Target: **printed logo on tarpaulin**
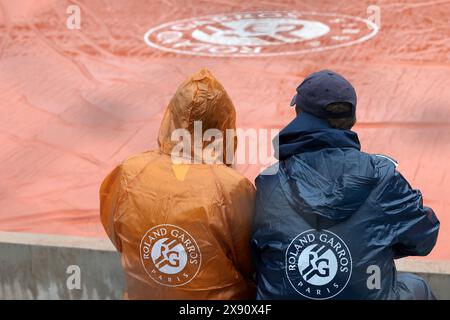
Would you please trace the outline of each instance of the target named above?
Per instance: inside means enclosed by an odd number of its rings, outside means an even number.
[[[145,42],[151,47],[168,52],[204,56],[222,56],[243,57],[272,56],[307,53],[345,47],[366,41],[377,34],[379,27],[370,20],[352,16],[333,13],[286,11],[258,11],[252,12],[231,13],[189,18],[166,23],[149,29],[144,36]]]
[[[140,250],[141,262],[146,272],[152,280],[162,285],[175,287],[185,285],[195,278],[199,270],[201,263],[201,254],[198,246],[194,238],[185,230],[177,226],[169,224],[161,224],[148,230],[141,241]]]
[[[289,281],[292,286],[298,293],[307,298],[314,299],[329,299],[339,294],[347,285],[350,279],[352,272],[352,261],[350,252],[347,246],[343,240],[335,234],[326,230],[308,230],[301,233],[295,237],[288,247],[286,253],[286,273]]]

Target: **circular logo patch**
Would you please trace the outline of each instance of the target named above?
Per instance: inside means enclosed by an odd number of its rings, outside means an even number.
[[[162,224],[149,229],[141,240],[140,251],[141,260],[146,273],[156,282],[162,285],[169,286],[181,286],[186,284],[192,280],[196,275],[200,267],[201,260],[201,256],[199,248],[195,240],[188,232],[181,228],[174,225],[166,224]]]
[[[298,293],[307,298],[314,299],[328,299],[333,297],[340,293],[347,285],[352,273],[352,261],[350,252],[344,241],[332,232],[325,230],[308,230],[298,235],[290,244],[286,252],[286,273],[289,281],[292,286]]]
[[[258,56],[270,56],[296,54],[325,50],[348,46],[368,40],[378,32],[378,28],[376,24],[368,20],[357,17],[331,13],[304,12],[290,11],[259,11],[228,14],[222,14],[179,20],[163,24],[148,30],[144,37],[145,42],[151,47],[170,52],[203,56],[231,56],[235,57]]]

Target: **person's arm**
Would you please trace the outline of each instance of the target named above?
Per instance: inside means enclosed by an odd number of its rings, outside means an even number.
[[[120,208],[124,199],[125,194],[124,187],[124,183],[122,172],[122,166],[118,166],[105,178],[101,185],[99,193],[100,199],[100,216],[102,224],[108,236],[118,251],[122,252],[122,247],[120,239],[116,234],[115,225],[115,219],[120,213]]]
[[[395,237],[395,241],[393,247],[396,259],[407,256],[424,256],[430,253],[436,242],[439,229],[439,221],[432,209],[424,206],[421,191],[412,189],[410,185],[402,175],[396,170],[386,190],[388,195],[383,202],[384,211],[390,218]]]

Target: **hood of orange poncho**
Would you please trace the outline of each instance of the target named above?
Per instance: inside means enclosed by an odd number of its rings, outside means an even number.
[[[205,68],[195,73],[180,85],[167,107],[162,120],[158,136],[158,143],[161,152],[172,155],[176,157],[180,156],[180,140],[187,139],[192,140],[187,144],[191,150],[184,150],[184,155],[188,154],[193,161],[204,162],[206,151],[214,143],[216,152],[207,152],[209,160],[215,162],[223,162],[230,165],[237,146],[237,140],[235,134],[236,111],[231,99],[219,81]],[[206,132],[215,133],[221,133],[222,140],[213,138]],[[188,133],[180,139],[180,132]]]

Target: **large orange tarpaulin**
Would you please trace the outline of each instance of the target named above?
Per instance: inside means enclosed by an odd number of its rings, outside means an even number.
[[[364,151],[389,155],[399,162],[399,169],[409,180],[413,186],[422,190],[425,203],[434,208],[442,223],[438,244],[430,257],[437,259],[450,259],[450,202],[449,198],[450,178],[448,171],[450,160],[450,35],[450,1],[377,1],[381,15],[381,27],[377,34],[363,42],[322,50],[304,50],[296,54],[243,57],[212,57],[163,51],[145,42],[144,35],[150,29],[175,20],[221,14],[260,10],[269,11],[292,10],[355,16],[367,18],[370,1],[222,1],[218,0],[200,1],[46,1],[0,0],[0,160],[0,229],[4,231],[20,231],[105,237],[99,218],[98,187],[107,173],[130,154],[157,148],[157,133],[163,113],[178,85],[186,76],[203,67],[208,67],[220,80],[233,100],[237,110],[237,125],[241,128],[281,128],[295,115],[289,104],[295,88],[305,75],[319,69],[329,68],[341,73],[353,83],[358,93],[358,123],[355,129],[359,134]],[[67,7],[74,4],[80,7],[81,29],[71,29],[66,26],[68,16]],[[255,166],[239,165],[237,169],[253,180],[259,170]],[[339,34],[333,29],[328,33],[337,39],[354,33],[350,27]],[[314,32],[328,32],[323,26],[310,24]],[[311,46],[320,49],[321,43],[310,42]],[[262,32],[264,28],[256,26],[252,32]],[[150,41],[161,41],[152,33]],[[265,37],[259,41],[274,41]]]

